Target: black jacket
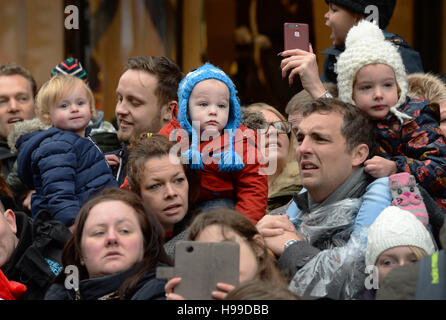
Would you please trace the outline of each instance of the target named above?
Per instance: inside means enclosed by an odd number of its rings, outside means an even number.
[[[61,270],[61,256],[62,250],[71,233],[61,222],[51,220],[49,213],[46,211],[39,212],[34,221],[23,212],[15,212],[16,217],[18,244],[9,261],[2,269],[7,278],[21,283],[27,285],[27,290],[23,299],[30,300],[42,299],[51,282]]]
[[[64,284],[60,283],[53,284],[49,289],[45,295],[45,300],[73,300],[77,299],[88,300],[108,300],[119,299],[117,292],[119,288],[130,275],[134,272],[138,265],[121,272],[107,276],[83,280],[79,284],[79,289],[77,295],[74,289],[66,289]],[[140,278],[132,295],[131,300],[165,300],[165,292],[164,288],[166,280],[156,278],[156,270],[157,266],[150,269]]]
[[[6,179],[13,167],[15,161],[16,161],[17,157],[16,153],[12,152],[9,147],[6,141],[0,141],[0,157],[2,173],[5,178]]]

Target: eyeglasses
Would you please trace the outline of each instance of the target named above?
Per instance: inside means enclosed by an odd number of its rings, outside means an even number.
[[[264,133],[268,133],[270,127],[273,126],[278,132],[279,133],[285,133],[287,134],[291,132],[291,125],[289,122],[283,121],[275,121],[273,122],[265,122],[264,129],[266,129],[266,132]]]

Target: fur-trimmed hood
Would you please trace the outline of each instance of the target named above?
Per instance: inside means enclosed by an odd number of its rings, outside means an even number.
[[[8,145],[12,152],[17,152],[16,144],[20,137],[29,133],[41,130],[47,130],[50,126],[46,125],[41,122],[39,118],[33,118],[35,119],[21,121],[15,124],[8,135],[8,140],[7,138]]]
[[[442,100],[446,100],[446,84],[437,76],[431,73],[414,73],[409,75],[408,76],[409,91],[408,95],[412,98],[422,98],[432,103],[440,103]]]

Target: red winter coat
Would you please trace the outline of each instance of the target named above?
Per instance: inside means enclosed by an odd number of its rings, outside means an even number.
[[[26,292],[27,288],[25,285],[14,281],[8,280],[1,270],[0,271],[0,299],[7,300],[17,300],[21,299],[25,292]]]
[[[226,150],[229,139],[227,133],[214,140],[200,143],[200,152],[204,155],[203,160],[203,169],[197,172],[201,180],[201,188],[198,203],[214,199],[225,198],[230,198],[234,200],[235,204],[235,209],[247,217],[255,224],[265,215],[268,195],[268,184],[267,175],[261,175],[259,170],[265,166],[261,163],[262,157],[256,146],[256,135],[255,131],[240,124],[239,128],[236,132],[234,140],[235,150],[243,160],[244,168],[238,171],[230,172],[219,172],[218,161],[214,158],[212,162],[210,156],[214,153],[219,153]],[[159,133],[168,136],[170,140],[176,140],[184,146],[183,152],[189,148],[189,139],[182,139],[180,134],[171,137],[171,133],[176,129],[183,130],[177,120],[174,116],[170,123],[163,127]]]

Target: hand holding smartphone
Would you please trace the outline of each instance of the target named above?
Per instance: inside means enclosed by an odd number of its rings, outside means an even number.
[[[175,293],[180,295],[186,299],[193,300],[208,300],[212,299],[212,291],[217,290],[217,283],[220,282],[230,284],[236,286],[239,281],[239,263],[240,251],[239,244],[235,242],[223,242],[219,243],[207,242],[180,241],[176,244],[175,255],[175,267],[157,267],[157,278],[163,278],[182,277],[181,281],[175,288]]]
[[[284,23],[284,50],[299,49],[309,52],[309,28],[308,24],[300,23],[292,23],[286,22],[288,23]]]

